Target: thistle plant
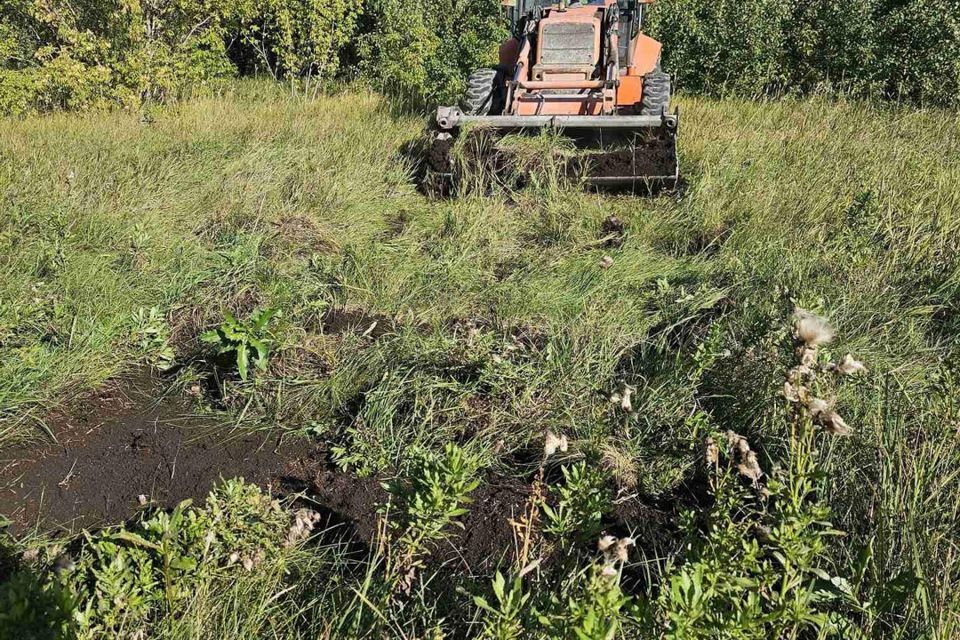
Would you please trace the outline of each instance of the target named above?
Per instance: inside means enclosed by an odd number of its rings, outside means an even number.
[[[238,572],[251,572],[261,561],[277,561],[285,546],[284,534],[290,519],[281,505],[254,485],[231,479],[212,492],[204,505],[196,506],[185,500],[169,511],[148,509],[137,522],[86,532],[66,549],[58,545],[30,554],[31,567],[16,574],[13,581],[0,583],[0,602],[9,605],[0,610],[0,638],[12,637],[3,632],[20,631],[21,637],[56,638],[153,637],[156,621],[177,616],[201,587],[219,579],[229,580]],[[46,569],[41,578],[33,576],[35,569]]]
[[[493,600],[474,594],[473,601],[481,613],[483,625],[480,637],[491,640],[518,640],[524,637],[524,618],[528,616],[527,606],[532,594],[524,591],[522,581],[523,576],[519,574],[508,582],[498,570],[492,583]]]
[[[818,489],[822,477],[817,441],[823,435],[848,435],[852,430],[834,409],[834,401],[823,399],[838,375],[849,375],[865,370],[850,354],[837,363],[820,363],[819,349],[833,339],[834,331],[824,319],[799,309],[795,316],[796,364],[788,371],[784,391],[788,404],[789,447],[783,468],[764,472],[757,453],[745,437],[732,431],[707,437],[704,454],[713,506],[702,519],[691,513],[686,517],[691,549],[684,564],[671,572],[658,599],[659,616],[666,620],[668,638],[728,637],[733,638],[768,638],[829,635],[853,628],[842,612],[849,606],[857,606],[845,577],[834,574],[825,560],[829,539],[843,534],[830,525],[831,514]]]
[[[163,371],[169,370],[174,366],[176,354],[170,343],[170,327],[158,307],[152,307],[148,309],[141,307],[132,316],[133,331],[132,338],[148,363]]]
[[[528,564],[509,581],[498,571],[492,585],[493,599],[476,595],[473,599],[480,612],[482,624],[481,638],[511,640],[522,638],[569,638],[579,640],[607,640],[613,638],[623,628],[628,616],[628,604],[633,600],[621,587],[622,570],[634,541],[630,537],[618,538],[604,535],[597,543],[599,555],[583,566],[559,578],[559,589],[551,593],[535,582],[525,589],[523,578],[539,566],[539,561]]]
[[[585,461],[561,468],[565,483],[557,489],[558,497],[555,507],[543,502],[541,508],[545,517],[544,532],[560,540],[561,544],[566,544],[574,540],[594,539],[600,531],[603,516],[611,509],[612,503],[605,477],[600,469],[589,465]]]
[[[830,433],[843,436],[850,435],[853,431],[834,408],[835,400],[822,398],[823,392],[829,392],[836,377],[859,374],[866,371],[866,367],[849,353],[837,362],[821,362],[818,349],[832,340],[834,331],[825,320],[803,309],[795,311],[795,329],[796,351],[798,362],[788,373],[784,386],[784,396],[790,404],[793,417],[791,424],[802,423],[807,418]]]
[[[476,464],[455,443],[448,443],[442,455],[430,455],[422,457],[415,466],[407,482],[394,482],[383,485],[396,498],[397,518],[391,522],[395,535],[391,541],[391,556],[388,561],[388,572],[402,591],[409,592],[418,570],[422,567],[424,558],[433,545],[445,537],[447,525],[464,526],[455,519],[467,513],[465,505],[471,502],[469,495],[478,485]]]
[[[238,372],[242,380],[247,380],[251,361],[259,371],[266,371],[269,358],[272,337],[267,328],[271,319],[278,315],[278,309],[267,308],[255,311],[246,322],[240,322],[229,312],[225,312],[224,321],[218,328],[201,334],[201,341],[215,345],[219,354],[234,353]]]

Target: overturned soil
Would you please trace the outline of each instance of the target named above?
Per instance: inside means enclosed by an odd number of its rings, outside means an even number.
[[[488,574],[504,563],[513,560],[516,542],[511,521],[518,520],[524,514],[532,487],[527,483],[514,478],[502,478],[488,477],[471,495],[471,504],[467,505],[469,511],[461,518],[462,526],[434,554],[435,560],[470,574]]]
[[[48,425],[57,441],[46,446],[10,448],[0,452],[0,512],[12,521],[14,534],[36,526],[42,530],[73,529],[116,523],[132,517],[144,502],[156,506],[169,507],[185,499],[201,500],[220,480],[239,476],[265,487],[272,485],[290,460],[312,455],[313,445],[303,440],[279,437],[278,433],[230,430],[214,417],[195,415],[187,399],[172,395],[155,397],[161,386],[147,371],[128,381],[115,383],[93,395],[86,396],[48,419]]]
[[[146,370],[129,379],[111,384],[93,394],[86,395],[48,417],[47,422],[57,441],[43,446],[10,447],[0,452],[0,513],[11,521],[11,532],[18,536],[34,529],[49,532],[68,532],[120,523],[134,517],[145,506],[169,508],[188,498],[200,502],[222,479],[242,477],[278,496],[300,495],[302,503],[318,511],[335,535],[365,548],[377,535],[380,525],[379,508],[389,499],[378,478],[358,478],[329,464],[327,452],[311,441],[271,431],[234,430],[215,417],[195,413],[191,399],[164,391],[165,384]],[[490,477],[474,491],[468,513],[460,519],[462,523],[434,554],[434,561],[457,570],[473,573],[490,571],[514,547],[510,519],[520,514],[529,494],[529,485],[519,480]]]
[[[432,566],[445,566],[454,570],[471,574],[492,572],[504,559],[511,560],[514,544],[514,535],[511,520],[519,517],[523,511],[530,493],[530,485],[517,479],[489,477],[471,495],[468,510],[449,531],[449,535],[434,551],[430,562]],[[381,507],[387,503],[389,496],[378,480],[369,478],[357,479],[325,464],[317,457],[300,459],[286,466],[284,475],[279,478],[281,488],[287,492],[305,494],[304,502],[321,513],[327,526],[336,527],[354,541],[365,543],[374,539],[379,532]]]
[[[329,308],[324,314],[322,320],[322,328],[325,333],[336,334],[354,333],[375,339],[397,331],[399,325],[396,319],[385,315],[369,312],[364,309],[355,307]]]
[[[677,187],[676,173],[678,164],[675,137],[667,132],[626,133],[587,131],[576,134],[569,132],[568,141],[574,144],[575,151],[558,144],[551,153],[533,152],[528,149],[500,144],[504,133],[480,129],[468,133],[461,155],[457,160],[453,140],[448,136],[434,137],[427,160],[433,171],[452,176],[455,182],[464,178],[482,183],[486,189],[496,183],[511,189],[521,189],[528,185],[533,175],[545,172],[577,182],[583,180],[588,184],[616,191],[623,190],[652,194]],[[430,185],[422,185],[429,193]],[[536,134],[533,130],[520,133]]]
[[[670,177],[675,174],[677,162],[676,150],[673,140],[669,138],[652,138],[648,140],[637,141],[635,145],[629,148],[587,154],[579,157],[571,164],[571,170],[578,175],[582,174],[590,178],[634,177],[638,179]]]

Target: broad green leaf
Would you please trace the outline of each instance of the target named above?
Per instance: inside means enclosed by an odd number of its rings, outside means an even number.
[[[174,559],[170,562],[170,566],[175,569],[183,571],[190,571],[196,568],[197,564],[196,560],[194,558],[182,556]]]
[[[248,372],[248,353],[246,348],[242,347],[237,350],[237,363],[239,374],[242,380],[247,380]]]
[[[251,316],[252,324],[252,328],[258,332],[262,330],[270,320],[279,313],[279,310],[274,308],[268,308],[256,312]]]

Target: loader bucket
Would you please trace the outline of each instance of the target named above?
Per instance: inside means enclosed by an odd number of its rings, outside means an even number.
[[[574,142],[579,152],[564,160],[566,174],[591,186],[635,189],[639,188],[649,192],[664,188],[671,189],[677,184],[679,173],[676,144],[679,116],[677,112],[660,116],[469,116],[454,108],[442,107],[437,112],[436,125],[432,134],[429,165],[433,175],[449,183],[457,182],[456,165],[451,156],[454,142],[464,129],[469,129],[470,133],[481,132],[497,134],[512,132],[534,132],[548,129],[557,131]],[[491,163],[495,169],[505,164],[501,159]]]

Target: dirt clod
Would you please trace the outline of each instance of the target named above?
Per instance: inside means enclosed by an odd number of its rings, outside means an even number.
[[[604,220],[601,226],[600,236],[603,241],[603,246],[609,248],[618,248],[622,246],[626,239],[626,226],[622,220],[616,216],[612,215]]]
[[[514,535],[510,522],[522,514],[532,489],[528,483],[515,479],[490,477],[477,488],[471,497],[472,501],[467,507],[469,511],[462,519],[463,526],[436,554],[440,560],[456,562],[462,570],[474,574],[489,574],[505,561],[513,561],[511,555],[514,549]]]
[[[322,319],[322,328],[324,333],[331,334],[339,334],[354,333],[375,339],[387,334],[395,332],[399,326],[395,319],[388,316],[367,311],[361,308],[351,307],[345,308],[331,308],[324,315]]]

